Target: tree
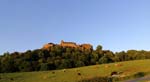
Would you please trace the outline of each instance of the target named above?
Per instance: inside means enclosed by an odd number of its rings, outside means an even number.
[[[60,66],[59,67],[60,69],[67,68],[71,68],[72,66],[71,60],[67,59],[63,59],[61,62]]]
[[[118,57],[119,61],[126,61],[127,59],[127,55],[125,51],[120,51],[122,52],[117,52],[116,55]]]
[[[78,67],[85,66],[84,62],[82,61],[76,61],[75,66]]]
[[[101,64],[105,63],[109,63],[123,61],[141,59],[150,59],[150,51],[146,51],[142,50],[141,51],[133,50],[129,50],[126,52],[124,51],[118,52],[114,54],[112,51],[108,50],[102,50],[102,46],[100,45],[99,44],[95,50],[91,49],[84,49],[80,47],[80,46],[76,48],[68,47],[62,47],[58,45],[54,45],[56,46],[50,46],[48,50],[44,49],[29,50],[23,53],[17,52],[11,53],[7,52],[0,56],[0,72],[13,72],[32,71],[36,71],[43,70],[41,71],[50,70],[59,69],[77,67],[86,66],[90,65],[94,65],[98,63]]]
[[[95,60],[96,61],[98,61],[99,57],[99,54],[97,52],[93,51],[91,55],[91,58]]]
[[[3,65],[2,63],[2,67],[3,71],[10,72],[16,72],[17,70],[17,69],[14,64],[14,61],[12,59],[8,59]]]
[[[61,56],[62,54],[62,50],[63,50],[61,46],[57,45],[55,47],[55,51],[56,55],[57,55]]]
[[[102,47],[103,46],[99,45],[96,47],[96,51],[102,51]]]
[[[31,62],[25,61],[21,61],[19,65],[19,70],[23,72],[26,72],[33,71],[32,64]]]
[[[90,63],[91,65],[95,65],[96,64],[96,60],[91,58]]]
[[[40,71],[44,71],[49,70],[49,68],[48,63],[41,63],[40,66]]]
[[[61,69],[59,67],[61,63],[61,60],[59,59],[55,59],[54,64],[56,67],[56,69]]]
[[[0,73],[2,73],[2,65],[0,61]]]
[[[109,58],[108,60],[107,56],[104,56],[99,59],[99,64],[102,64],[109,63]]]

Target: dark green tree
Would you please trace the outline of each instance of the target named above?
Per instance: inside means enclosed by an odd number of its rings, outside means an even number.
[[[41,63],[40,66],[40,71],[44,71],[49,70],[49,64],[47,63]]]
[[[84,62],[82,61],[76,61],[75,66],[78,67],[85,66]]]

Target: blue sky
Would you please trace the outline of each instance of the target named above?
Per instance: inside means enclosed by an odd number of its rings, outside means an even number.
[[[16,51],[23,52],[30,49],[33,50],[33,49],[42,48],[43,44],[51,42],[58,43],[62,40],[67,41],[71,41],[75,42],[79,44],[84,43],[91,43],[95,47],[100,44],[104,49],[108,49],[114,51],[119,51],[131,49],[135,49],[139,50],[143,49],[146,50],[150,50],[150,37],[149,39],[150,31],[150,0],[0,0],[0,54],[7,52],[12,52]]]

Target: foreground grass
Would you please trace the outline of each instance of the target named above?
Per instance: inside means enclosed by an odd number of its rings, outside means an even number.
[[[110,76],[110,73],[114,71],[121,72],[122,72],[122,77],[125,77],[133,75],[137,73],[137,72],[141,72],[148,73],[150,72],[150,64],[149,66],[150,60],[136,60],[134,61],[130,61],[114,63],[98,65],[82,67],[78,68],[75,68],[63,70],[46,71],[34,72],[30,72],[12,73],[1,73],[0,76],[0,82],[76,82],[83,79],[87,79],[95,77],[99,77]],[[116,64],[120,65],[122,66],[116,66]]]

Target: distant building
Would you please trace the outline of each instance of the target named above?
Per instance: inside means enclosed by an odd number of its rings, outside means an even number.
[[[67,47],[78,48],[83,50],[86,49],[91,49],[89,50],[93,49],[93,46],[90,44],[85,44],[77,45],[76,43],[72,42],[64,42],[62,39],[60,43],[61,44],[57,44],[49,43],[44,45],[42,49],[49,49],[51,47],[58,45],[58,46]]]
[[[86,49],[91,49],[89,50],[93,49],[93,46],[90,44],[82,44],[81,46],[80,44],[81,48]]]
[[[62,40],[60,44],[60,46],[65,47],[72,47],[76,48],[79,47],[75,44],[77,43],[71,42],[65,42]]]
[[[47,49],[56,45],[52,43],[47,43],[49,44],[45,44],[43,47],[43,49]]]

